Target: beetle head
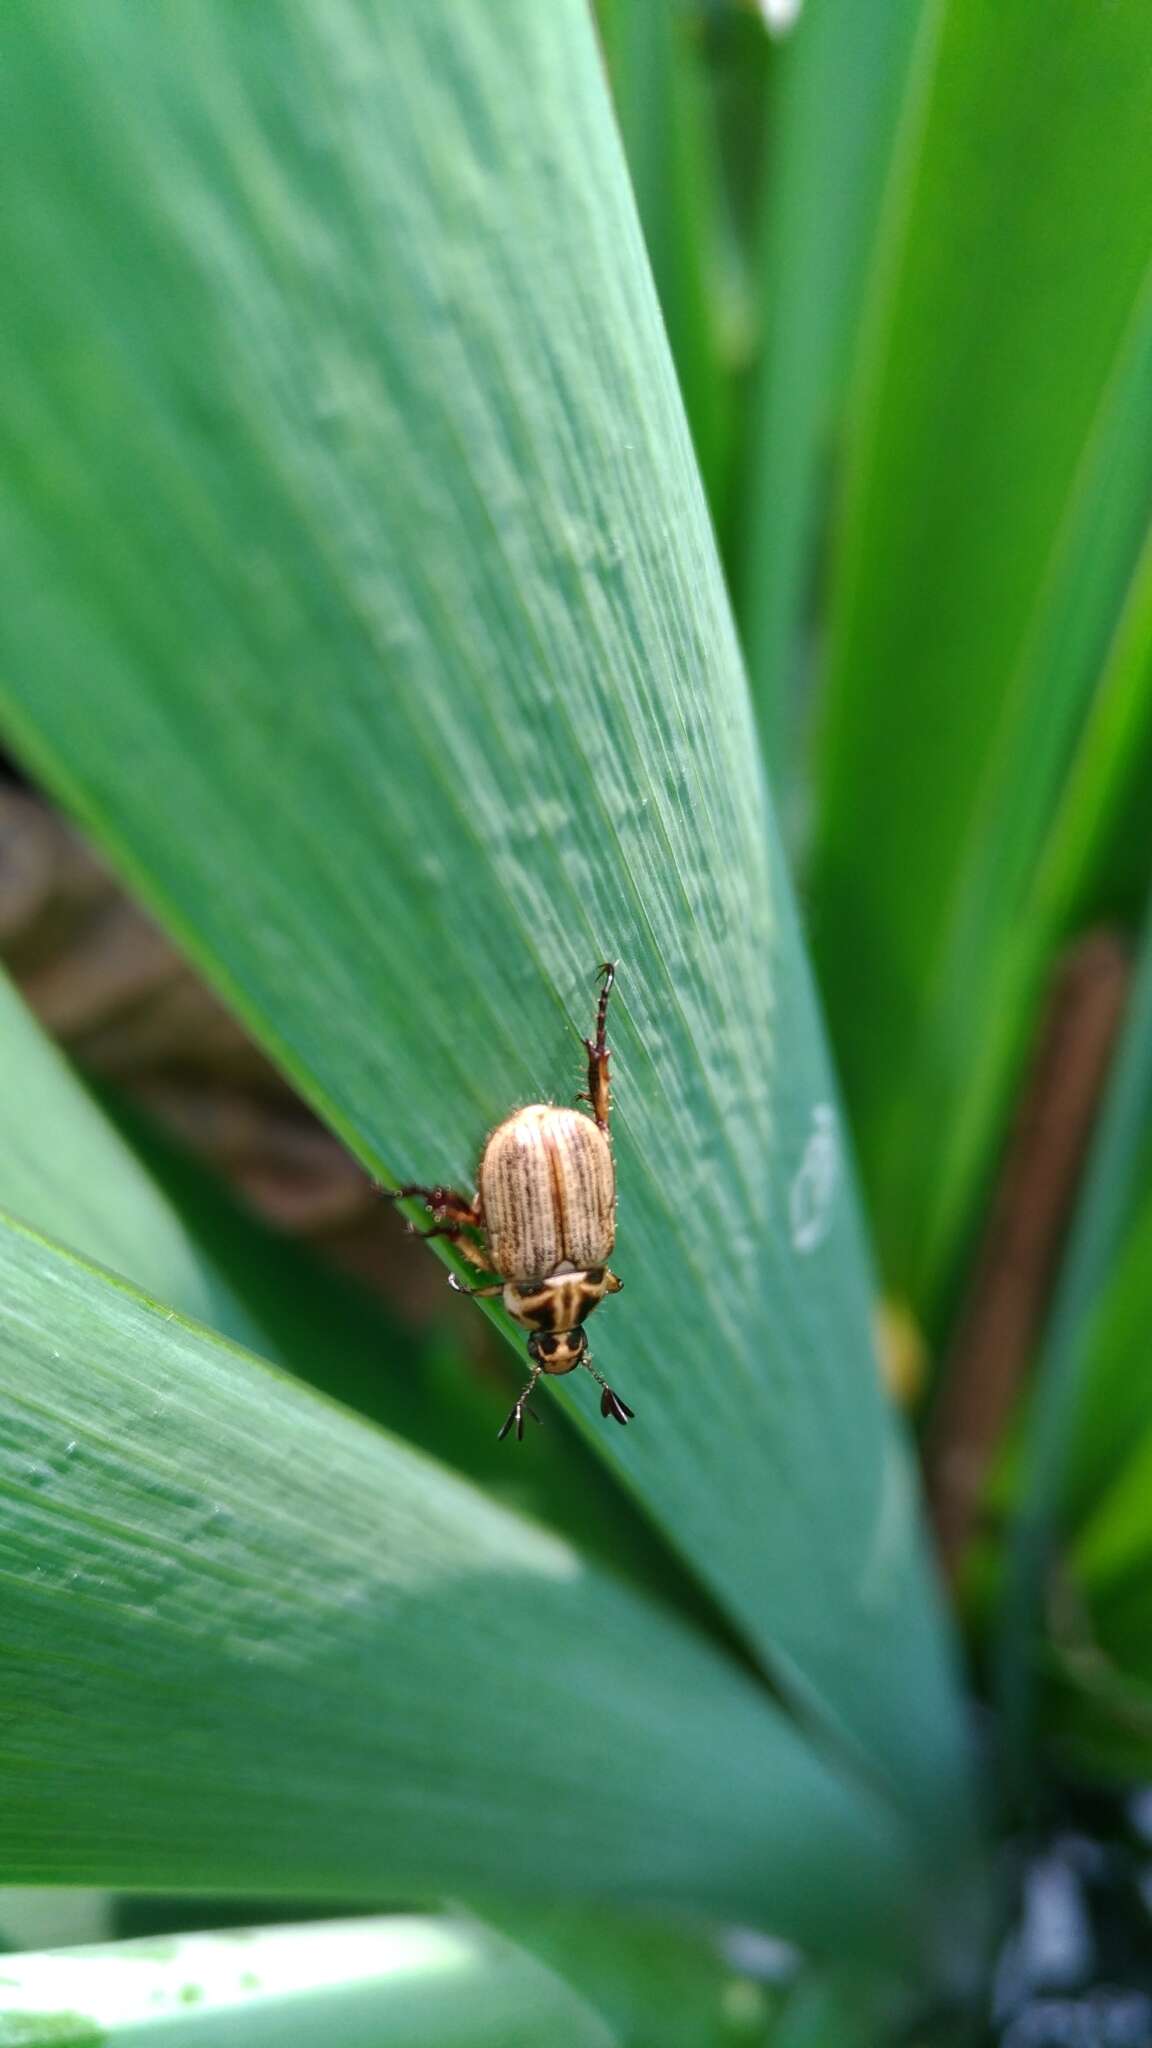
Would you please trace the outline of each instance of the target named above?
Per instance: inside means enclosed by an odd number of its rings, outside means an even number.
[[[547,1374],[559,1375],[573,1370],[584,1361],[587,1348],[587,1337],[582,1327],[578,1326],[563,1332],[534,1332],[528,1339],[528,1352],[534,1364],[539,1366]]]

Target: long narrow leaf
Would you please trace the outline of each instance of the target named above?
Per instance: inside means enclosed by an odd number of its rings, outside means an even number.
[[[60,1052],[47,1039],[4,974],[0,975],[0,1204],[30,1224],[134,1280],[140,1286],[242,1343],[259,1343],[261,1329],[211,1259],[184,1227],[180,1216],[106,1118]]]
[[[748,1677],[687,1631],[592,1569],[565,1542],[498,1508],[459,1479],[204,1331],[9,1224],[0,1229],[0,1561],[6,1652],[0,1810],[10,1879],[343,1896],[529,1892],[673,1901],[761,1915],[808,1942],[899,1936],[908,1871],[891,1818],[831,1774]]]
[[[1076,0],[1011,0],[997,8],[943,0],[921,12],[919,119],[909,125],[885,213],[879,298],[852,428],[848,479],[839,536],[812,913],[822,972],[889,1272],[930,1306],[949,1282],[1034,1008],[1038,965],[1024,915],[1035,865],[1145,537],[1152,500],[1152,189],[1145,171],[1152,98],[1143,0],[1086,13]]]
[[[1036,1767],[1030,1745],[1036,1714],[1038,1641],[1043,1615],[1043,1597],[1067,1488],[1073,1438],[1095,1320],[1116,1257],[1141,1195],[1136,1169],[1144,1157],[1152,1114],[1152,911],[1146,923],[1141,963],[1045,1341],[1000,1617],[998,1668],[1005,1717],[1007,1772],[1016,1792]]]
[[[508,1943],[471,1924],[399,1916],[290,1927],[261,1928],[3,1957],[0,1961],[0,2048],[204,2048],[315,2048],[320,2041],[339,2042],[339,2048],[380,2048],[385,2041],[419,2048],[539,2048],[613,2048],[614,2037],[603,2021],[557,1978]]]
[[[699,465],[717,526],[725,521],[733,423],[733,389],[722,329],[722,247],[726,239],[722,182],[699,57],[693,47],[688,16],[678,0],[599,0],[597,14],[632,183]]]
[[[859,345],[880,199],[891,158],[921,9],[914,0],[875,0],[866,9],[849,0],[808,0],[780,55],[767,166],[765,235],[761,261],[763,341],[753,406],[755,428],[748,483],[740,610],[752,682],[777,790],[782,800],[799,797],[800,731],[807,723],[804,687],[811,662],[806,638],[821,535],[833,492],[850,371]]]

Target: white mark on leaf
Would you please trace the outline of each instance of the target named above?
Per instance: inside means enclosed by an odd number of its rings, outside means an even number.
[[[806,1254],[812,1252],[828,1235],[840,1176],[840,1149],[835,1113],[830,1104],[818,1104],[811,1113],[811,1126],[799,1167],[792,1182],[789,1195],[789,1213],[792,1245],[797,1251]]]

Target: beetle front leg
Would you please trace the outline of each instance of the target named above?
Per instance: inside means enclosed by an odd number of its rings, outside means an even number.
[[[596,1381],[602,1389],[600,1407],[602,1417],[606,1418],[610,1417],[622,1425],[634,1418],[634,1412],[627,1406],[607,1383],[586,1355],[580,1362]]]
[[[609,1132],[610,1108],[610,1054],[606,1039],[606,1021],[610,994],[614,984],[616,969],[614,962],[604,962],[598,970],[602,983],[597,1009],[595,1037],[582,1040],[588,1055],[587,1078],[588,1084],[583,1099],[589,1102],[594,1120],[603,1132]]]
[[[498,1433],[498,1441],[502,1441],[515,1424],[517,1441],[523,1441],[523,1421],[525,1413],[530,1414],[535,1421],[540,1422],[540,1418],[528,1405],[542,1370],[540,1366],[534,1366],[529,1381]]]

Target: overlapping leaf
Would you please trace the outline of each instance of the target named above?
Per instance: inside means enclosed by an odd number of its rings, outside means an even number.
[[[292,1927],[258,1928],[4,1957],[0,1982],[0,2043],[9,2048],[179,2048],[185,2040],[202,2048],[310,2048],[321,2040],[338,2040],[341,2048],[376,2048],[387,2039],[422,2048],[533,2048],[544,2039],[557,2048],[614,2048],[614,2037],[602,2020],[555,1977],[512,1946],[474,1924],[395,1916]]]
[[[0,1231],[0,1582],[6,1641],[6,1729],[0,1807],[10,1879],[340,1897],[545,1892],[701,1905],[764,1916],[806,1941],[900,1938],[907,1856],[891,1816],[832,1776],[747,1675],[553,1536],[505,1511],[443,1469],[203,1330],[9,1224]]]
[[[950,0],[922,11],[915,92],[886,206],[879,298],[856,408],[837,557],[812,925],[888,1269],[930,1311],[950,1285],[1068,895],[1038,918],[1033,890],[1047,835],[1143,548],[1152,502],[1152,191],[1145,170],[1151,99],[1145,9],[1135,0],[1088,14],[1073,2],[978,7]]]

